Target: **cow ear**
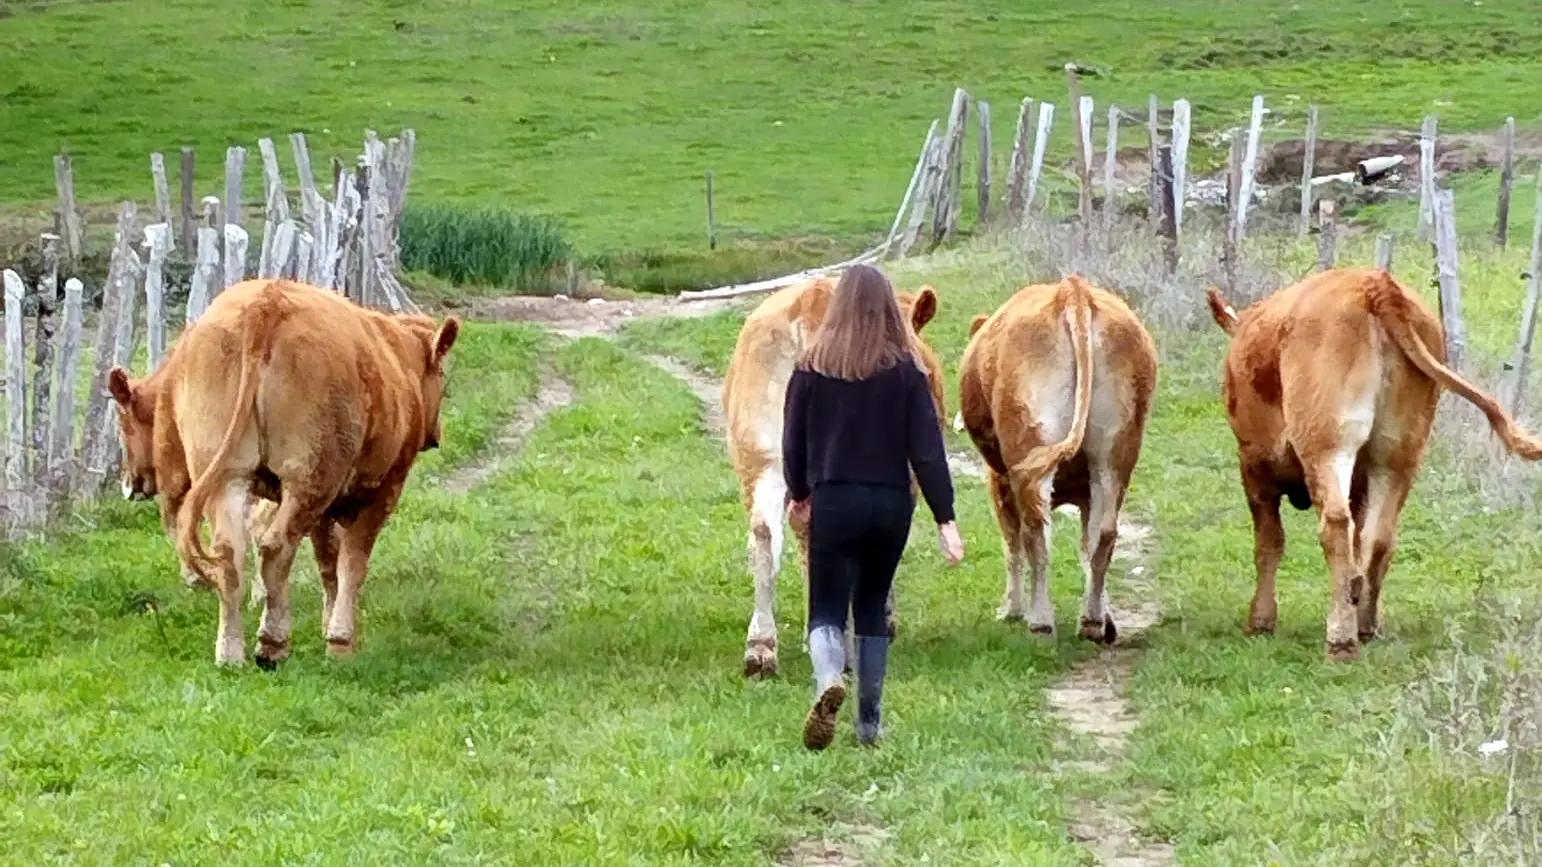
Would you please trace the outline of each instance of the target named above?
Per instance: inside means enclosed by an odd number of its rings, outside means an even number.
[[[113,399],[125,410],[132,408],[134,391],[126,371],[121,366],[115,366],[109,372],[108,387]]]
[[[976,334],[989,318],[988,314],[978,314],[973,318],[969,332],[969,336],[972,337]]]
[[[916,297],[912,310],[912,323],[914,330],[918,332],[922,330],[924,326],[932,320],[936,314],[938,304],[936,294],[931,286],[924,286]]]
[[[453,316],[446,319],[435,334],[434,351],[434,361],[436,365],[442,362],[458,338],[460,327],[460,319]]]

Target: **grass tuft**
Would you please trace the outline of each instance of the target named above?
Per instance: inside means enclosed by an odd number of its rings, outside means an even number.
[[[460,284],[504,288],[526,293],[552,293],[561,285],[563,270],[575,253],[559,224],[547,217],[498,208],[467,209],[439,204],[412,204],[403,213],[400,235],[402,265],[409,271],[420,271]]]

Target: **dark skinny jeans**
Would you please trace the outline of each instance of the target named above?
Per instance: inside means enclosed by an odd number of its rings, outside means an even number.
[[[887,636],[885,604],[908,537],[915,504],[909,489],[886,486],[844,483],[821,483],[813,489],[811,500],[809,572],[809,629],[830,625],[845,630],[848,607],[853,611],[857,636]]]

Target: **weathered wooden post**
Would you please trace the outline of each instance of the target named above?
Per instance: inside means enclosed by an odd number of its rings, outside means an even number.
[[[182,249],[189,254],[195,249],[197,227],[195,205],[196,200],[195,185],[195,153],[192,147],[183,147],[180,152],[181,230]]]
[[[953,233],[956,228],[961,204],[961,191],[964,135],[968,116],[969,94],[962,88],[956,88],[944,140],[943,172],[938,189],[931,236],[932,246],[939,244]]]
[[[1148,142],[1148,163],[1151,168],[1151,175],[1148,194],[1148,220],[1154,224],[1159,224],[1163,217],[1163,207],[1160,202],[1160,192],[1161,184],[1159,167],[1159,104],[1157,95],[1153,93],[1148,98],[1147,122]],[[1176,125],[1176,104],[1174,121]]]
[[[1393,266],[1394,236],[1390,233],[1382,233],[1378,238],[1376,253],[1376,259],[1377,267],[1390,272]]]
[[[1004,207],[1008,223],[1014,225],[1020,222],[1025,209],[1028,165],[1030,161],[1032,121],[1031,113],[1034,102],[1032,98],[1024,98],[1021,103],[1015,131],[1013,148],[1010,160]]]
[[[375,256],[373,229],[375,222],[375,199],[372,188],[375,180],[372,175],[370,162],[367,153],[358,159],[355,178],[359,200],[359,228],[357,233],[359,268],[358,295],[357,302],[364,306],[372,306],[375,302],[373,261]]]
[[[287,195],[284,187],[273,141],[266,137],[259,140],[259,148],[263,165],[265,206],[263,235],[259,254],[257,277],[268,278],[280,276],[282,263],[276,261],[275,236],[280,225],[290,219]]]
[[[1435,190],[1435,153],[1437,130],[1437,118],[1431,114],[1424,119],[1419,142],[1420,146],[1420,205],[1418,229],[1418,240],[1422,243],[1429,241],[1432,236]]]
[[[1115,179],[1118,162],[1119,110],[1115,105],[1111,104],[1108,109],[1102,184],[1104,201],[1103,208],[1104,217],[1103,224],[1105,234],[1112,234],[1118,209],[1115,200]]]
[[[1324,200],[1318,201],[1319,219],[1319,249],[1318,266],[1319,270],[1328,270],[1334,268],[1336,264],[1336,203],[1332,200]]]
[[[138,280],[143,265],[131,244],[127,245],[125,267],[119,271],[120,284],[117,291],[118,308],[111,363],[126,369],[131,367],[137,341],[136,316]],[[115,474],[121,458],[121,437],[114,413],[108,411],[103,413],[103,428],[99,442],[101,451],[96,462],[91,465],[93,470],[99,468],[93,482],[97,488],[109,477]],[[104,403],[111,403],[110,394],[105,393],[101,396]]]
[[[186,324],[190,325],[203,315],[222,282],[219,258],[220,235],[214,228],[204,227],[198,230],[197,255],[196,264],[191,277],[190,291],[186,304]]]
[[[239,225],[226,223],[224,230],[224,279],[220,291],[241,282],[245,279],[245,270],[249,238],[247,232]]]
[[[166,319],[163,305],[164,289],[164,266],[171,248],[171,223],[158,223],[147,226],[144,231],[144,245],[147,251],[147,261],[145,277],[147,338],[148,350],[148,372],[157,370],[165,356],[166,336]]]
[[[107,391],[107,376],[114,363],[114,343],[118,330],[117,319],[121,306],[119,297],[124,287],[123,273],[133,268],[131,242],[137,208],[131,200],[121,204],[116,235],[107,278],[103,285],[102,303],[93,355],[95,367],[87,397],[82,446],[85,473],[102,468],[106,450],[102,440],[107,428],[104,422],[114,421],[107,411],[110,397]]]
[[[80,216],[77,209],[71,156],[67,153],[62,153],[54,157],[56,189],[59,201],[60,232],[63,242],[63,260],[72,266],[79,261],[83,253],[83,240]]]
[[[977,200],[979,224],[983,225],[988,221],[992,187],[992,152],[991,109],[988,101],[980,100],[977,103],[977,115],[979,127],[979,162],[977,174]]]
[[[1191,125],[1192,121],[1191,104],[1187,99],[1177,99],[1173,103],[1172,136],[1172,168],[1171,172],[1172,196],[1174,204],[1174,229],[1177,242],[1181,245],[1183,213],[1187,200],[1187,164],[1191,139]]]
[[[1223,266],[1228,292],[1235,292],[1240,278],[1240,236],[1237,212],[1241,205],[1241,179],[1244,148],[1244,142],[1239,134],[1240,130],[1233,130],[1228,164],[1225,224],[1223,228]]]
[[[26,480],[28,476],[25,422],[25,364],[22,305],[26,288],[19,275],[10,269],[3,271],[6,354],[7,446],[5,466],[6,500],[10,518],[10,529],[30,524],[34,514]]]
[[[924,143],[898,210],[896,213],[884,245],[884,255],[891,255],[897,252],[895,245],[900,239],[901,227],[913,203],[919,208],[924,208],[924,202],[919,202],[916,195],[924,177],[929,157],[933,149],[939,120],[934,119],[929,126]]]
[[[1055,108],[1053,103],[1044,102],[1039,105],[1039,115],[1035,135],[1034,149],[1029,171],[1028,188],[1024,209],[1025,216],[1031,210],[1035,202],[1047,147],[1048,136],[1052,126]]]
[[[58,299],[58,235],[47,233],[41,236],[42,274],[37,290],[38,301],[34,345],[34,369],[32,405],[31,457],[33,489],[36,493],[36,508],[39,518],[49,513],[49,448],[51,433],[49,411],[54,370],[55,317]]]
[[[1313,104],[1309,109],[1305,145],[1304,149],[1301,188],[1300,215],[1298,234],[1304,237],[1309,233],[1312,202],[1312,182],[1315,166],[1315,153],[1318,134],[1319,107]]]
[[[75,383],[83,324],[83,284],[76,277],[66,280],[64,291],[64,311],[59,344],[59,361],[51,423],[52,439],[49,446],[48,466],[54,502],[61,503],[67,499],[73,486],[76,473],[76,458],[74,448],[75,406]]]
[[[1515,118],[1512,116],[1507,118],[1502,134],[1503,154],[1502,158],[1500,186],[1496,218],[1495,242],[1502,251],[1507,248],[1509,224],[1509,216],[1514,169],[1515,133],[1516,126]]]
[[[1449,189],[1440,189],[1435,192],[1433,205],[1440,307],[1446,334],[1448,366],[1460,374],[1465,358],[1465,323],[1463,313],[1453,195]]]
[[[1537,185],[1536,208],[1528,282],[1528,288],[1521,317],[1519,336],[1509,375],[1504,401],[1513,416],[1518,414],[1524,402],[1526,382],[1530,366],[1532,346],[1536,331],[1539,305],[1542,305],[1542,169],[1539,169]]]
[[[929,207],[935,210],[939,205],[946,150],[946,142],[942,137],[933,136],[923,154],[921,174],[917,186],[912,211],[895,253],[901,257],[908,255],[920,239]]]
[[[1262,95],[1256,95],[1253,100],[1252,112],[1249,127],[1245,153],[1242,162],[1239,187],[1238,206],[1235,214],[1237,243],[1240,245],[1246,236],[1247,226],[1247,216],[1255,186],[1255,171],[1258,157],[1264,108],[1264,101]]]
[[[1092,220],[1090,118],[1086,116],[1086,106],[1082,96],[1077,68],[1074,63],[1067,63],[1065,67],[1069,86],[1069,102],[1074,113],[1073,127],[1076,137],[1077,172],[1079,193],[1078,206],[1078,258],[1082,256],[1081,249]]]
[[[1161,233],[1164,240],[1164,257],[1167,275],[1171,276],[1177,273],[1180,260],[1177,214],[1181,206],[1176,197],[1173,181],[1173,145],[1163,144],[1158,148],[1158,200],[1161,210]]]
[[[155,196],[156,216],[156,222],[171,225],[172,217],[170,191],[164,157],[161,152],[153,152],[150,157],[152,178]]]

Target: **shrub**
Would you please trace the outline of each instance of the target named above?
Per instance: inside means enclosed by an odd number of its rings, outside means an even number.
[[[543,216],[520,213],[500,208],[465,209],[444,205],[409,205],[402,217],[399,239],[403,267],[409,271],[422,271],[455,283],[507,288],[522,292],[552,292],[559,283],[564,267],[574,253],[559,224]]]

